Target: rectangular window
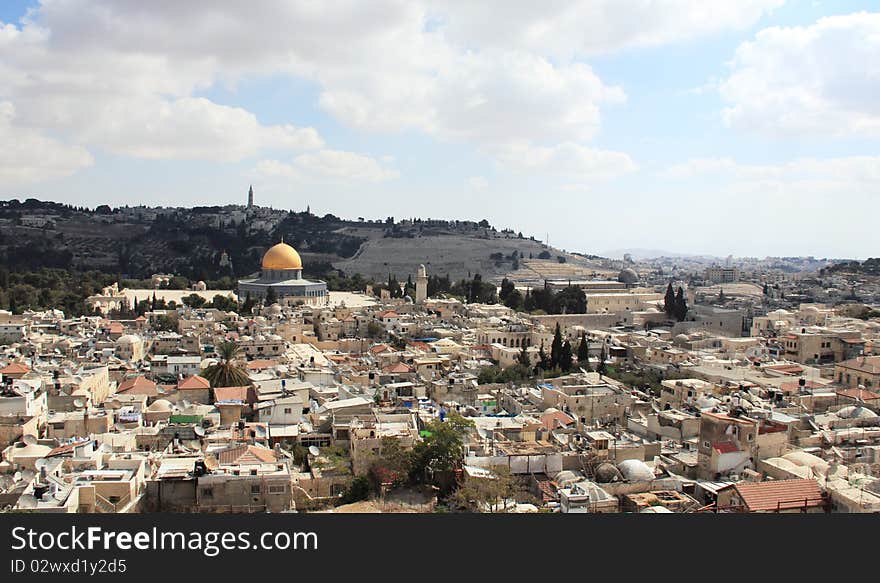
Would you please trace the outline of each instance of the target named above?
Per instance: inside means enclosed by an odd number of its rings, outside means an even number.
[[[255,485],[251,485],[251,494],[260,494],[261,492],[261,486],[258,484],[253,484]]]
[[[282,494],[286,492],[286,485],[282,484],[276,485],[270,484],[268,487],[268,494]]]
[[[203,488],[201,492],[203,497],[204,497],[208,498],[213,497],[213,489],[211,488]]]

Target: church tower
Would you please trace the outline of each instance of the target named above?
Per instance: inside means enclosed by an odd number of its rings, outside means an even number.
[[[427,298],[427,292],[428,278],[425,267],[422,263],[419,267],[416,280],[416,293],[415,304],[422,304]]]
[[[248,201],[247,206],[248,210],[253,208],[253,203],[254,195],[252,185],[251,185],[249,189],[248,196]]]

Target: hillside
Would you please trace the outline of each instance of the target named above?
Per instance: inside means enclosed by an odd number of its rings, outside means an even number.
[[[594,272],[600,263],[584,256],[564,253],[508,229],[499,232],[485,221],[439,221],[347,220],[328,214],[320,218],[307,212],[297,213],[263,207],[246,208],[242,206],[179,208],[125,207],[90,209],[32,199],[0,201],[0,261],[10,271],[28,271],[48,267],[81,271],[96,270],[133,279],[149,278],[155,272],[181,275],[196,281],[243,277],[258,270],[263,251],[282,238],[301,253],[307,275],[322,276],[335,269],[349,276],[359,273],[366,278],[384,282],[390,273],[402,280],[415,275],[419,264],[424,263],[431,274],[448,275],[454,280],[478,273],[496,280],[529,264],[546,266],[528,274],[563,272],[569,276]]]

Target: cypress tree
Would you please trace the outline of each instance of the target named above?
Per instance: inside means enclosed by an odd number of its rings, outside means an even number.
[[[672,282],[670,281],[667,288],[664,299],[664,311],[669,317],[673,317],[675,314],[675,293],[672,286]]]
[[[559,365],[563,345],[560,324],[557,322],[553,340],[551,346],[550,364],[552,369]]]
[[[572,366],[573,359],[572,348],[570,343],[567,339],[562,345],[559,361],[559,365],[563,372],[567,372],[571,370]]]
[[[590,371],[589,356],[589,344],[585,332],[583,332],[580,343],[578,347],[577,356],[579,366],[587,371]]]
[[[676,318],[679,322],[684,320],[688,311],[687,303],[684,297],[683,289],[680,286],[675,297],[674,309],[674,313]]]

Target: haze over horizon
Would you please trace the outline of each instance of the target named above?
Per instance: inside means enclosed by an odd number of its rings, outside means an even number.
[[[880,244],[875,218],[880,210],[879,91],[880,13],[874,3],[753,0],[708,3],[691,0],[568,2],[537,6],[527,2],[481,3],[378,1],[369,6],[347,1],[308,6],[274,1],[250,7],[238,2],[139,3],[131,0],[17,0],[0,4],[0,140],[0,198],[35,198],[93,207],[101,204],[183,206],[243,204],[251,182],[259,205],[347,217],[485,219],[568,250],[599,254],[610,249],[661,249],[676,253],[725,257],[803,256],[866,259]]]

